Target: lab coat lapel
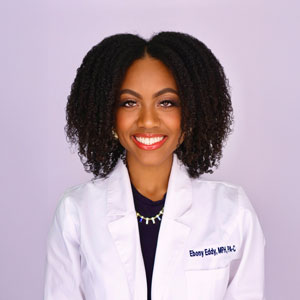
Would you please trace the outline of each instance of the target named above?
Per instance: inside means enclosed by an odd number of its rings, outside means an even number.
[[[165,203],[164,212],[160,227],[158,238],[154,267],[152,281],[152,300],[160,300],[164,298],[165,293],[172,283],[173,279],[174,271],[183,254],[184,248],[184,244],[189,234],[191,229],[189,225],[188,219],[190,215],[192,202],[192,187],[190,178],[185,167],[174,153],[172,167],[170,175]]]
[[[121,159],[119,159],[108,180],[107,195],[107,209],[108,227],[120,258],[123,264],[128,281],[128,285],[131,295],[131,299],[140,300],[147,300],[147,286],[145,269],[141,250],[138,227],[136,215],[128,170]],[[116,288],[118,288],[118,284],[116,282]]]

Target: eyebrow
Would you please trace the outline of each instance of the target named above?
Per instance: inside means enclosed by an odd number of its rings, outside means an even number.
[[[154,94],[153,93],[153,97],[157,97],[165,93],[169,92],[174,93],[178,95],[178,92],[175,90],[171,88],[165,88],[159,91]],[[124,89],[120,91],[119,95],[121,95],[125,93],[132,94],[130,95],[136,96],[136,97],[141,99],[143,97],[140,94],[130,89]]]

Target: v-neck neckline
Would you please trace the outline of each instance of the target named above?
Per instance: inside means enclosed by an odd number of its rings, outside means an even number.
[[[166,192],[164,195],[162,199],[157,201],[154,201],[146,197],[139,192],[132,183],[131,183],[133,194],[135,199],[137,198],[145,204],[151,206],[158,206],[164,204],[166,196]]]

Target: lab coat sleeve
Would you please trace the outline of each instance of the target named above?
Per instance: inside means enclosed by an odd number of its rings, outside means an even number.
[[[57,206],[47,238],[46,266],[44,292],[44,300],[85,300],[81,286],[80,265],[79,239],[78,232],[78,219],[75,206],[71,198],[66,191],[60,199],[59,203]]]
[[[258,218],[245,192],[242,187],[239,187],[239,191],[238,195],[241,208],[240,214],[241,234],[243,240],[241,249],[242,253],[240,258],[232,263],[230,267],[230,278],[224,299],[225,300],[265,300],[264,281],[264,253],[266,241]]]

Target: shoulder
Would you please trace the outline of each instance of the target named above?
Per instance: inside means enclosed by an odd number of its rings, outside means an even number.
[[[68,201],[71,201],[76,202],[80,206],[80,202],[87,198],[85,197],[87,196],[94,192],[100,193],[100,194],[105,192],[106,180],[107,179],[97,179],[95,180],[89,180],[69,187],[64,190],[63,194],[63,198],[67,198],[71,200]]]
[[[193,192],[200,194],[207,199],[210,199],[211,201],[225,205],[234,207],[238,209],[247,210],[254,212],[254,209],[251,202],[246,193],[244,188],[240,185],[231,182],[225,181],[205,179],[201,178],[192,179]]]
[[[198,178],[192,180],[194,199],[194,206],[199,210],[205,209],[211,212],[211,217],[215,217],[221,220],[228,220],[230,219],[241,224],[247,222],[259,222],[257,214],[250,199],[249,198],[244,188],[240,185],[226,181],[210,180]]]
[[[62,217],[63,214],[73,215],[74,217],[78,218],[78,214],[82,213],[84,210],[91,209],[96,205],[103,211],[103,209],[101,209],[101,205],[104,206],[104,201],[102,201],[106,194],[106,189],[107,179],[98,179],[96,180],[89,180],[69,187],[64,190],[61,194],[58,201],[55,214]]]
[[[195,206],[200,210],[207,209],[210,213],[210,218],[214,218],[221,222],[232,222],[232,224],[238,224],[244,234],[249,233],[254,233],[262,237],[265,244],[265,240],[260,221],[252,203],[247,194],[244,188],[240,185],[225,181],[209,180],[198,178],[193,180],[193,189]]]

